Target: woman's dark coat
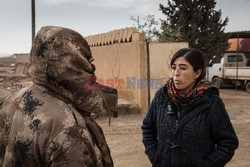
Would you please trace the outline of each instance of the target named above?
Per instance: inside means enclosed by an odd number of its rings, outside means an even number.
[[[145,151],[154,167],[208,167],[221,167],[231,160],[235,150],[238,146],[238,140],[222,101],[218,94],[204,95],[199,99],[183,109],[180,120],[176,119],[178,108],[168,97],[166,91],[166,86],[157,91],[155,96],[150,106],[147,114],[143,122],[142,128],[143,134],[143,142],[145,146]]]

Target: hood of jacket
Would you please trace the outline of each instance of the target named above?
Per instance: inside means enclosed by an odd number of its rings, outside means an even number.
[[[30,53],[30,58],[28,68],[28,73],[34,83],[38,85],[43,86],[48,89],[56,95],[61,96],[72,103],[77,108],[84,111],[95,113],[97,113],[103,109],[103,101],[98,90],[96,89],[89,89],[87,80],[91,77],[95,77],[95,67],[92,63],[93,59],[90,48],[86,40],[77,32],[73,30],[61,27],[51,26],[45,26],[40,29],[37,34],[34,40]]]

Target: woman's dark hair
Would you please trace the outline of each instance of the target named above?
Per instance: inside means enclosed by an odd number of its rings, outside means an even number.
[[[196,71],[199,69],[203,70],[198,78],[197,77],[196,84],[202,79],[205,77],[205,64],[203,56],[203,54],[200,50],[192,48],[183,48],[179,50],[173,55],[173,56],[171,60],[171,68],[176,59],[180,57],[184,57],[192,66],[195,72]]]

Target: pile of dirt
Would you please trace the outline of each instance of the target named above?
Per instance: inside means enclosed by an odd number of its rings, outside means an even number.
[[[29,77],[26,75],[20,75],[10,74],[6,74],[4,75],[0,75],[0,98],[4,97],[10,93],[13,92],[20,90],[20,89],[28,86],[32,84]]]

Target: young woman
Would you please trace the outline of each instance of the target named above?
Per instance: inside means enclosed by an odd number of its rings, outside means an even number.
[[[157,91],[142,125],[143,141],[145,148],[145,152],[154,167],[221,167],[231,160],[235,150],[238,146],[238,139],[233,128],[223,102],[220,97],[218,89],[214,87],[204,80],[205,72],[205,65],[202,53],[196,49],[183,48],[176,52],[171,60],[172,76],[167,82],[166,85]]]

